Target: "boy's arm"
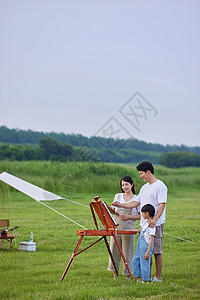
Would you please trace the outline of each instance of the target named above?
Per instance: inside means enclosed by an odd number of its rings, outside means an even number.
[[[117,201],[114,201],[111,205],[118,207],[129,208],[134,208],[140,205],[140,203],[136,201],[131,201],[127,203],[121,203]]]
[[[162,214],[166,205],[166,203],[160,203],[156,214],[154,218],[147,223],[149,223],[149,227],[152,228],[154,228],[155,227],[158,220]]]
[[[150,235],[148,249],[144,256],[144,258],[148,260],[150,255],[150,251],[152,247],[153,243],[153,240],[154,236],[152,235]]]
[[[140,232],[142,228],[140,226],[140,229],[134,229],[134,232],[135,230],[138,234]]]

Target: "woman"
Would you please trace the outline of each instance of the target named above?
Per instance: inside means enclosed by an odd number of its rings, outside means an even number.
[[[139,207],[131,209],[121,208],[115,208],[115,212],[114,217],[115,221],[120,225],[116,228],[119,230],[134,230],[135,228],[136,220],[140,220],[140,212],[139,214],[140,209]],[[129,235],[117,234],[117,238],[119,242],[120,246],[128,264],[131,274],[133,273],[132,261],[134,256],[135,240],[135,235]],[[120,203],[124,203],[135,200],[136,196],[135,193],[133,180],[130,176],[126,176],[121,179],[120,184],[122,193],[119,193],[115,195],[114,201],[119,201]],[[119,270],[120,266],[121,259],[121,255],[118,249],[113,237],[111,237],[110,244],[110,248],[116,265],[116,269]],[[114,278],[118,277],[115,270],[110,257],[109,258],[108,270],[114,272]],[[127,278],[131,278],[129,273],[123,261],[123,267],[122,274],[127,276]]]

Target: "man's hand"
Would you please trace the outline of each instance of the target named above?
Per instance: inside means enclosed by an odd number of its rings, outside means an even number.
[[[147,223],[149,224],[149,228],[154,228],[156,226],[157,220],[153,219],[154,220],[151,220]]]
[[[154,218],[152,218],[154,219],[148,222],[150,228],[154,228],[155,227],[157,222],[162,214],[166,205],[166,203],[160,203],[156,214]]]
[[[121,207],[121,205],[119,201],[116,201],[111,204],[112,205],[117,207]]]

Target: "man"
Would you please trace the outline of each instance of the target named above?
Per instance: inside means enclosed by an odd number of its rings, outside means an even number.
[[[155,282],[161,282],[162,280],[161,273],[163,260],[162,256],[163,234],[165,219],[166,210],[167,192],[167,188],[163,182],[155,177],[154,172],[154,168],[152,164],[148,161],[144,161],[136,167],[139,173],[141,178],[147,183],[141,188],[138,196],[135,201],[132,201],[128,203],[122,204],[115,202],[112,205],[119,207],[129,208],[133,208],[139,205],[142,207],[147,204],[152,204],[155,209],[155,215],[153,219],[149,223],[149,227],[153,229],[156,225],[156,232],[154,240],[154,244],[153,253],[155,257],[156,269],[156,276],[152,280]],[[144,221],[143,217],[141,215],[140,226],[143,226]]]

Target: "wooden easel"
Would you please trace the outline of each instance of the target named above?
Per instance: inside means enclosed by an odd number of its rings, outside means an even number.
[[[118,277],[118,272],[116,268],[115,262],[112,254],[110,250],[106,236],[113,236],[114,239],[119,250],[125,265],[129,273],[131,278],[133,279],[132,275],[128,266],[128,264],[122,251],[116,236],[116,234],[136,234],[137,232],[133,230],[122,231],[118,231],[117,228],[118,224],[116,224],[116,223],[109,211],[106,204],[103,201],[99,200],[100,196],[94,197],[94,200],[90,203],[90,207],[96,228],[98,229],[94,230],[77,230],[77,235],[81,236],[80,237],[78,242],[71,257],[67,266],[62,276],[61,281],[63,280],[75,256],[79,255],[80,254],[94,245],[103,239],[104,239],[107,248],[113,264],[115,271]],[[98,240],[91,244],[89,246],[78,252],[77,252],[80,245],[84,237],[85,236],[97,236],[101,237]],[[95,211],[104,227],[104,229],[100,229],[99,230],[94,210]]]

